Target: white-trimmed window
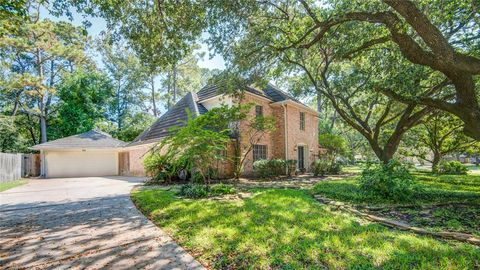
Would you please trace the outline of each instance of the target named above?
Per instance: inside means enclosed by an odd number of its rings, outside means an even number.
[[[300,112],[300,130],[304,131],[305,129],[305,114],[304,112]]]
[[[267,145],[253,145],[253,160],[254,162],[258,160],[267,159]]]

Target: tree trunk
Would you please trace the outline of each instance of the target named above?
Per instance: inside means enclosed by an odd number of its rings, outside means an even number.
[[[117,113],[116,111],[117,117],[116,121],[117,123],[117,131],[119,131],[124,127],[122,126],[121,103],[121,83],[119,79],[118,83],[116,96],[117,102],[117,109],[116,107]]]
[[[322,96],[321,92],[317,91],[317,105],[316,103],[317,108],[317,112],[320,114],[322,111],[323,104],[322,101]]]
[[[43,115],[39,117],[40,119],[40,130],[41,136],[40,143],[43,143],[47,142],[47,127],[45,115],[44,117]]]
[[[151,79],[151,100],[153,108],[153,113],[155,117],[158,117],[158,114],[156,105],[155,90],[154,77],[152,74]]]
[[[330,127],[330,130],[333,130],[337,117],[337,112],[335,109],[332,115]]]
[[[370,145],[378,159],[384,164],[387,164],[393,157],[398,147],[398,144],[386,144],[383,148],[380,146],[378,141],[371,138],[372,139],[367,139]]]
[[[433,173],[437,173],[438,171],[438,166],[440,161],[442,157],[440,153],[438,151],[434,151],[433,154],[434,154],[432,162],[432,171]]]
[[[172,79],[173,85],[173,104],[175,104],[177,100],[177,65],[173,66],[173,74]]]

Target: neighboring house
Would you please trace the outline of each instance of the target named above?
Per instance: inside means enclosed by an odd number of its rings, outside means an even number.
[[[253,173],[253,161],[260,159],[294,159],[298,161],[298,168],[307,170],[318,155],[319,148],[318,143],[318,131],[317,127],[318,113],[270,84],[263,91],[252,87],[247,87],[241,100],[236,99],[229,95],[222,94],[219,88],[215,86],[206,86],[197,93],[190,92],[178,102],[132,142],[125,147],[120,155],[120,173],[126,175],[133,175],[140,176],[145,175],[143,164],[143,159],[148,151],[163,138],[169,135],[170,128],[183,125],[188,118],[188,110],[194,118],[213,108],[223,104],[230,105],[238,102],[255,104],[249,113],[253,116],[257,114],[276,117],[277,129],[273,132],[265,135],[248,155],[244,165],[244,175]],[[223,162],[218,165],[219,173],[224,176],[230,176],[234,170],[230,162]],[[227,156],[233,156],[233,146],[227,148]],[[242,124],[239,132],[242,144],[246,143],[242,136]]]
[[[125,142],[112,138],[109,134],[94,130],[92,130],[84,133],[55,140],[33,146],[31,149],[40,150],[41,158],[41,175],[46,178],[61,177],[107,176],[115,175],[119,175],[119,169],[118,154],[126,144]]]

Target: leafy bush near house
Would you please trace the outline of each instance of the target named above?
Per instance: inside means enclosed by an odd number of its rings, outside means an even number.
[[[441,174],[453,174],[462,175],[467,174],[468,169],[467,168],[466,166],[458,161],[449,161],[447,162],[443,162],[440,164],[438,172]]]
[[[210,187],[210,194],[214,196],[229,194],[234,194],[236,191],[235,187],[234,187],[231,185],[229,185],[221,183],[222,184],[215,184]]]
[[[290,177],[296,174],[297,160],[291,159],[285,161],[287,169],[287,176]]]
[[[327,174],[338,174],[340,173],[342,168],[340,163],[334,160],[327,159],[323,158],[321,158],[317,160],[312,164],[312,168],[314,176],[323,176]]]
[[[178,195],[189,198],[200,198],[207,197],[208,195],[208,186],[203,185],[199,184],[188,184],[181,186],[180,190],[178,193]]]
[[[147,155],[144,160],[144,167],[147,174],[153,176],[150,182],[151,184],[162,183],[167,183],[179,179],[180,172],[184,169],[183,165],[179,163],[172,162],[167,156],[156,153]]]
[[[270,160],[259,160],[255,162],[254,162],[253,166],[254,170],[258,176],[262,178],[266,178],[277,177],[284,174],[285,172],[285,161],[280,159],[274,159]]]
[[[216,196],[228,194],[232,194],[236,192],[236,190],[233,186],[224,184],[205,185],[199,184],[188,184],[181,186],[180,191],[179,190],[178,195],[189,198],[203,198],[211,196]]]
[[[328,160],[324,159],[317,159],[319,160],[315,160],[312,167],[314,176],[323,176],[328,173],[327,172],[330,165],[330,163]]]
[[[402,164],[397,160],[392,160],[387,164],[383,164],[371,165],[364,170],[359,180],[360,188],[364,196],[375,198],[381,198],[390,199],[396,201],[407,201],[411,199],[414,191],[414,177],[408,172],[408,167]]]

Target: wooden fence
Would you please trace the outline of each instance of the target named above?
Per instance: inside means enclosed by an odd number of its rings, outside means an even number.
[[[22,154],[14,154],[0,153],[0,182],[7,182],[19,179],[22,177]]]
[[[40,162],[41,162],[39,154],[22,154],[22,177],[36,177],[40,175]]]
[[[12,181],[25,177],[38,176],[40,172],[40,155],[36,154],[20,154],[0,153],[0,183]]]

